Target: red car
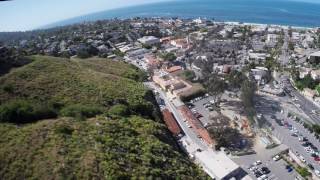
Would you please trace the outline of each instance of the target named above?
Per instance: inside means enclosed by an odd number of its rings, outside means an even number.
[[[320,157],[314,157],[315,162],[316,161],[320,161]]]

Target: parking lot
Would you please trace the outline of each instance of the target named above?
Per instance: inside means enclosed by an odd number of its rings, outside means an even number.
[[[265,174],[270,180],[272,179],[275,180],[294,179],[297,175],[297,173],[292,169],[289,170],[286,168],[287,164],[284,160],[281,159],[277,161],[273,160],[274,156],[280,153],[288,147],[281,145],[272,149],[265,149],[264,145],[257,141],[255,148],[256,154],[247,155],[235,157],[231,158],[244,169],[252,178],[257,179],[256,174],[261,175],[258,173],[254,174],[258,170],[264,167],[268,168],[271,172]],[[261,161],[261,164],[254,166],[252,165],[257,161]],[[292,172],[287,172],[290,171]]]
[[[198,118],[202,123],[205,127],[208,124],[210,124],[209,115],[210,117],[210,111],[211,113],[214,109],[214,106],[212,105],[214,101],[213,102],[214,98],[211,96],[207,96],[209,95],[201,97],[198,99],[193,99],[190,103],[194,104],[193,105],[189,104],[188,105],[190,109],[194,109],[193,113],[194,112],[198,112],[199,114]]]

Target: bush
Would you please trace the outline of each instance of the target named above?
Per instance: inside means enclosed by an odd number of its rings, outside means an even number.
[[[197,97],[199,97],[205,95],[206,91],[202,90],[198,90],[198,91],[190,95],[186,96],[183,95],[180,97],[181,101],[186,102],[191,100]]]
[[[54,131],[57,133],[65,135],[71,135],[72,134],[74,130],[70,127],[67,125],[61,125]]]
[[[296,87],[300,90],[303,90],[305,88],[315,89],[318,83],[318,82],[312,79],[311,75],[308,75],[304,77],[304,78],[296,80],[295,83]]]
[[[87,49],[83,48],[84,49],[79,49],[77,52],[77,57],[82,58],[82,59],[89,58],[91,56]]]
[[[172,61],[176,60],[177,57],[176,56],[174,53],[165,53],[161,55],[161,59],[162,58],[166,61]]]
[[[320,134],[320,125],[314,124],[312,127],[313,131],[318,135]]]
[[[8,93],[12,93],[14,90],[14,89],[13,85],[9,84],[7,84],[3,86],[3,90]]]
[[[52,108],[47,105],[39,104],[41,103],[30,102],[23,100],[14,100],[0,106],[0,121],[2,122],[23,123],[27,123],[39,120],[41,119],[54,118],[57,116],[53,108]]]
[[[128,107],[126,105],[118,104],[113,106],[109,109],[108,113],[109,115],[117,117],[118,116],[128,116],[130,113]]]
[[[67,106],[60,110],[60,115],[63,116],[69,117],[73,117],[77,119],[82,120],[86,118],[94,117],[95,116],[102,113],[103,111],[101,107],[89,105],[78,104],[75,104]]]
[[[184,70],[184,75],[187,80],[192,81],[193,81],[193,80],[196,76],[194,72],[190,70],[186,70],[185,72]]]
[[[307,170],[309,169],[302,167],[304,168],[300,167],[296,169],[298,170],[297,171],[302,177],[306,177],[311,175],[311,173]]]

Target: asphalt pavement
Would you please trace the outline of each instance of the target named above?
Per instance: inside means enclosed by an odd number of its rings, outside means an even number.
[[[282,80],[283,85],[285,90],[288,95],[290,94],[295,97],[296,97],[297,101],[293,103],[299,104],[300,107],[299,107],[306,115],[310,117],[311,120],[315,123],[320,124],[320,115],[318,114],[314,114],[312,111],[314,110],[318,112],[320,112],[320,108],[308,99],[306,98],[302,95],[293,87],[288,77],[283,77]]]
[[[280,105],[278,101],[274,101],[272,97],[265,96],[261,96],[256,100],[260,103],[256,107],[258,113],[263,114],[264,118],[271,123],[274,128],[272,133],[284,144],[288,146],[291,150],[297,154],[302,155],[306,161],[306,162],[311,164],[316,168],[314,169],[320,170],[319,162],[315,161],[311,156],[311,154],[306,151],[299,141],[297,137],[292,136],[293,131],[290,131],[287,127],[278,125],[275,120],[270,117],[273,115],[278,119],[287,121],[291,125],[296,128],[301,135],[305,137],[314,145],[319,149],[319,141],[307,130],[303,126],[303,125],[287,117],[288,112],[285,108],[283,113],[280,112],[279,109],[273,107]],[[280,99],[279,101],[285,101]]]

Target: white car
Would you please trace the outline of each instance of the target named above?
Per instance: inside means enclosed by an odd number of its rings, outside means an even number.
[[[276,161],[280,160],[282,158],[278,155],[277,155],[273,157],[273,160]]]
[[[258,114],[257,117],[259,119],[263,118],[262,117],[262,114]]]
[[[299,158],[301,161],[305,163],[306,161],[303,156],[300,155]]]
[[[252,164],[256,166],[261,164],[263,163],[259,160],[257,160],[257,161]]]
[[[253,166],[249,168],[250,171],[254,171],[258,169],[258,167],[257,166]]]
[[[299,136],[298,140],[300,141],[298,142],[303,142],[304,141],[304,137],[303,136]]]
[[[316,176],[320,177],[320,171],[318,170],[313,171],[315,172]]]
[[[265,174],[257,178],[259,180],[266,180],[268,178],[267,175],[266,176]]]

